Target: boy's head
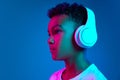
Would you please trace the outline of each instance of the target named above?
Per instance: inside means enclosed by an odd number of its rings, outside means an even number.
[[[64,3],[66,2],[56,5],[56,7],[52,8],[48,11],[48,16],[50,19],[54,17],[55,16],[62,15],[66,14],[65,15],[69,16],[69,18],[71,18],[74,22],[80,26],[80,25],[84,25],[86,23],[87,17],[87,12],[85,8],[86,7],[84,7],[81,5],[76,4],[78,3],[74,3],[70,5],[69,3]]]
[[[78,27],[85,24],[87,19],[87,12],[85,8],[81,5],[79,5],[75,3],[71,5],[67,3],[61,3],[63,4],[59,4],[55,7],[49,10],[48,15],[50,19],[48,26],[48,30],[49,36],[48,42],[50,49],[50,50],[52,54],[52,58],[56,60],[63,60],[69,58],[70,58],[76,55],[76,52],[84,50],[83,48],[77,46],[73,38],[74,34],[74,33],[77,28]]]

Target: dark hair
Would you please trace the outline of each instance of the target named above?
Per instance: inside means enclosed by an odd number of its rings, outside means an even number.
[[[48,12],[48,17],[51,18],[55,16],[65,14],[72,18],[76,23],[83,25],[86,23],[87,17],[87,12],[86,8],[81,5],[79,5],[76,3],[71,4],[71,6],[69,3],[63,2],[65,3],[61,3],[57,5],[53,8],[51,8]]]

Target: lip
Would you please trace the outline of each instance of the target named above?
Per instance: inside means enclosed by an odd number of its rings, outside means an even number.
[[[50,50],[55,50],[55,48],[54,47],[50,47]]]
[[[55,46],[51,45],[49,45],[49,47],[51,50],[55,50]]]
[[[53,51],[51,52],[55,51],[55,48],[50,48],[50,51]]]
[[[55,52],[56,48],[55,50],[55,47],[50,47],[50,52]]]

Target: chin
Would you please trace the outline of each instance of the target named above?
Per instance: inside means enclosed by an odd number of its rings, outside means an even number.
[[[65,59],[65,58],[58,57],[52,56],[52,59],[56,61],[66,60]]]
[[[52,59],[57,61],[58,60],[64,60],[62,58],[58,58],[57,56],[52,55]]]
[[[57,61],[58,60],[63,60],[55,57],[52,57],[52,59]]]
[[[67,59],[67,56],[60,56],[59,53],[53,52],[55,53],[51,52],[52,54],[52,59],[58,61],[56,60],[60,61],[58,60],[63,60]]]

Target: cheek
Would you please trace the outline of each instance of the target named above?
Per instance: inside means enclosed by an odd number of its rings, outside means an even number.
[[[60,46],[60,50],[62,53],[66,52],[69,46],[69,39],[67,39],[67,38],[63,36],[63,38],[61,40]]]
[[[68,37],[68,35],[64,35],[61,40],[61,42],[59,46],[59,50],[60,54],[62,54],[64,56],[68,56],[72,55],[73,51],[72,38],[73,37],[69,35]]]
[[[56,45],[57,50],[59,50],[61,42],[63,35],[64,34],[58,34],[60,35],[56,35],[54,38],[55,42],[55,47]]]

